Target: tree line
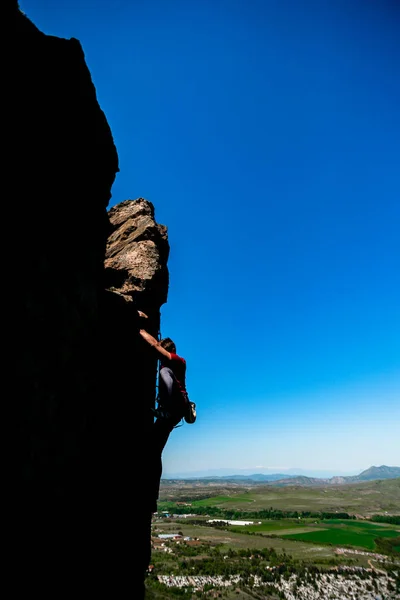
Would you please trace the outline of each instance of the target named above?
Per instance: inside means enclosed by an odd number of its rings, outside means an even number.
[[[370,518],[371,521],[378,522],[400,525],[400,515],[372,515]]]
[[[288,518],[294,519],[303,518],[328,519],[349,519],[356,520],[355,516],[345,512],[313,511],[287,511],[271,508],[258,511],[249,512],[240,510],[222,509],[215,506],[190,506],[190,513],[196,515],[200,516],[221,517],[221,519],[232,520],[272,519],[278,520]],[[170,512],[178,515],[183,514],[187,514],[189,508],[179,506],[171,505]]]

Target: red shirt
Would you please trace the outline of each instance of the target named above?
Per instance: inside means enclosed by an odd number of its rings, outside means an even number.
[[[164,359],[161,366],[165,366],[170,368],[174,374],[177,380],[179,387],[181,391],[186,391],[186,363],[185,359],[174,353],[170,353],[172,360]]]

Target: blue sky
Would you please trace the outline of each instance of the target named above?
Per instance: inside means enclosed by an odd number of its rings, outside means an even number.
[[[156,220],[168,227],[170,246],[170,290],[167,304],[162,307],[162,333],[175,339],[179,353],[187,359],[188,392],[198,408],[198,421],[173,431],[164,454],[164,475],[223,469],[259,471],[298,468],[348,473],[383,464],[400,466],[400,233],[400,42],[398,36],[400,10],[393,1],[309,0],[185,0],[70,0],[20,0],[20,7],[44,33],[80,40],[103,109],[112,130],[120,161],[110,206],[129,198],[145,197],[155,205]]]

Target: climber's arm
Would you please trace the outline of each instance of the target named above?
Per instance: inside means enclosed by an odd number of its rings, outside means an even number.
[[[150,334],[144,329],[140,328],[139,332],[143,339],[159,353],[165,359],[171,360],[171,354],[160,345],[159,341]],[[138,309],[138,314],[141,319],[148,319],[148,316],[143,312]]]
[[[139,332],[143,339],[151,346],[160,354],[165,358],[166,358],[171,361],[171,354],[160,345],[159,341],[150,334],[145,330],[140,328]]]

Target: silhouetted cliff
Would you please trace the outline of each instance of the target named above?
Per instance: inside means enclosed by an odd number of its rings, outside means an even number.
[[[9,404],[13,406],[10,448],[13,480],[11,488],[11,526],[14,530],[14,583],[24,592],[54,599],[79,595],[142,598],[143,578],[149,556],[151,508],[154,501],[149,492],[147,455],[155,392],[156,363],[138,333],[137,307],[149,312],[149,330],[157,336],[161,304],[166,301],[168,286],[168,242],[165,227],[155,224],[153,205],[143,200],[124,202],[107,212],[112,187],[118,168],[118,157],[109,125],[100,107],[80,43],[43,34],[19,9],[16,2],[9,2],[6,27],[12,32],[9,50],[11,69],[3,76],[5,95],[10,107],[5,145],[10,166],[5,172],[11,183],[4,216],[10,237],[9,254],[13,263],[8,283],[10,291],[3,314],[10,335],[6,342],[11,358]]]

